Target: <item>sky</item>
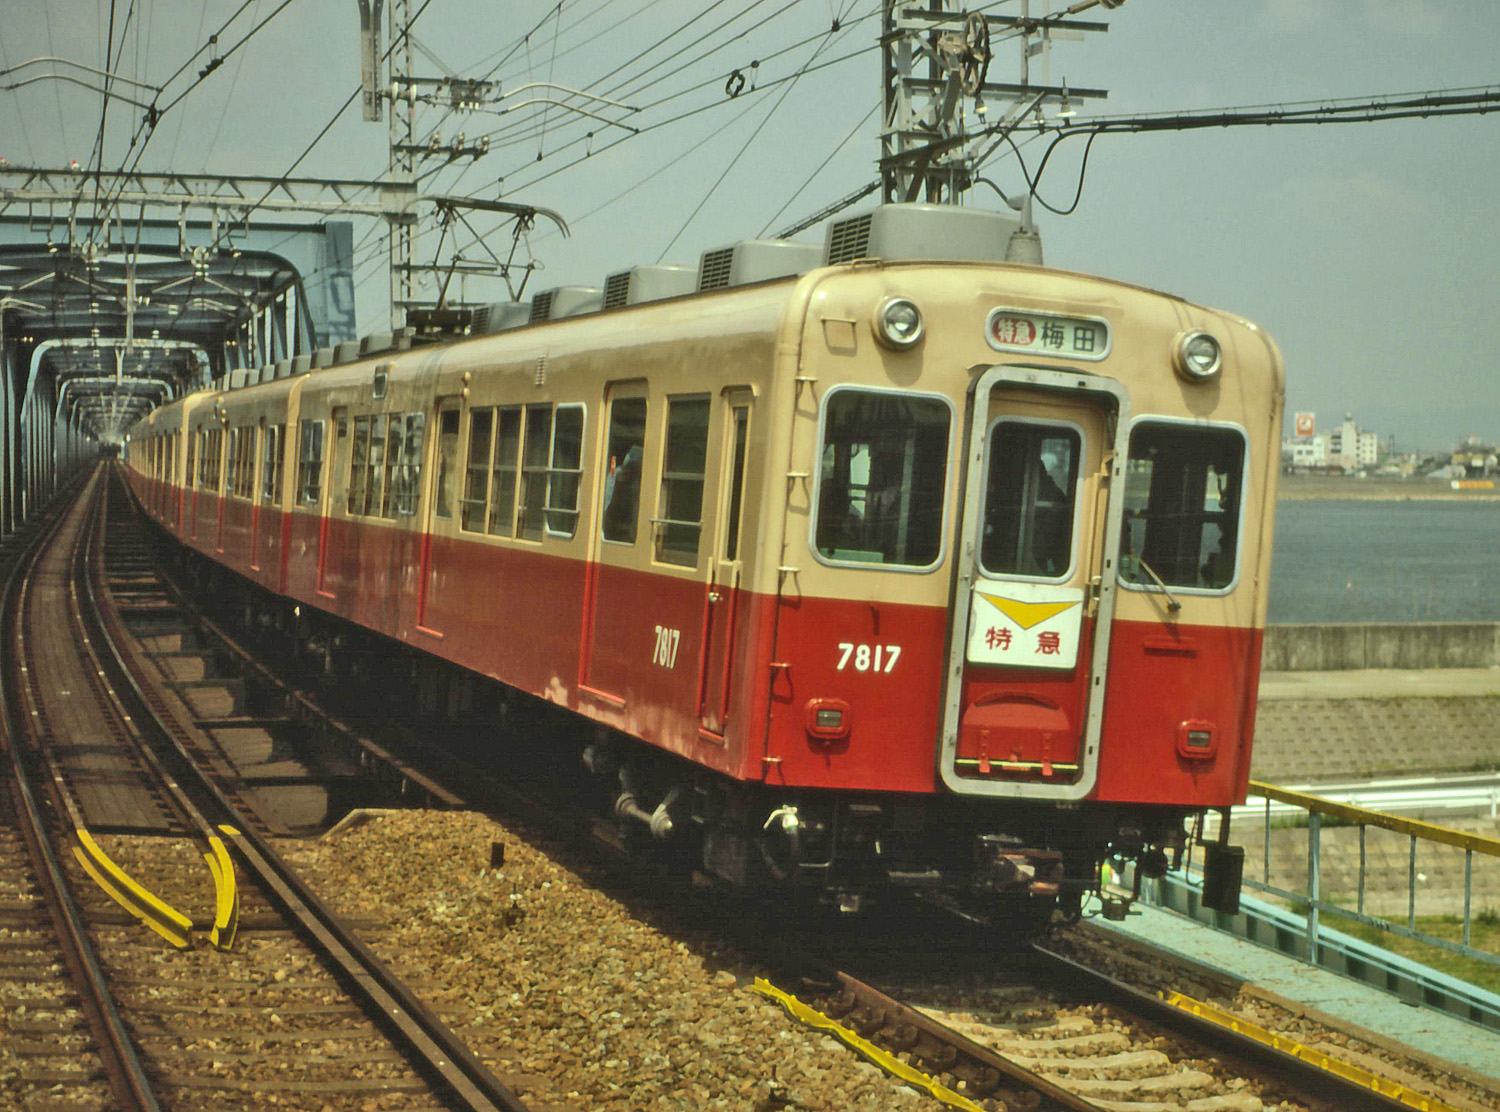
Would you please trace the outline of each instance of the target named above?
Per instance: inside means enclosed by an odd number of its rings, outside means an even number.
[[[1452,118],[1104,136],[1093,143],[1076,208],[1066,217],[1036,208],[1047,263],[1155,287],[1256,320],[1279,342],[1287,364],[1287,413],[1315,411],[1320,432],[1350,414],[1400,451],[1449,449],[1466,434],[1500,442],[1500,113]],[[447,118],[431,107],[418,110],[418,132],[491,138],[485,158],[428,164],[421,188],[550,207],[569,222],[567,239],[541,223],[522,248],[541,266],[528,291],[568,284],[600,285],[606,274],[643,262],[696,263],[701,251],[774,232],[863,186],[877,175],[880,87],[877,0],[407,0],[416,18],[416,74],[495,78],[503,98],[487,111]],[[119,75],[165,88],[157,104],[172,103],[140,146],[141,110],[112,100],[105,118],[102,165],[205,173],[377,178],[387,171],[389,126],[361,121],[359,103],[337,113],[359,84],[358,7],[348,0],[7,0],[0,70],[49,54],[103,69],[112,13]],[[1109,23],[1109,31],[1055,43],[1047,63],[1052,82],[1108,90],[1108,98],[1080,103],[1076,126],[1096,116],[1175,112],[1500,85],[1500,5],[1488,0],[1132,0],[1112,12],[1096,6],[1078,18]],[[102,112],[99,92],[51,79],[0,91],[0,155],[14,165],[91,165]],[[384,328],[389,303],[381,227],[355,223],[357,298],[364,332]],[[1061,145],[1037,187],[1041,200],[1067,210],[1079,187],[1083,141]],[[630,108],[573,98],[597,116],[532,104],[546,81],[607,96]],[[984,171],[1008,195],[1026,191],[1016,158],[1002,151]],[[1018,50],[999,45],[989,79],[1018,81]],[[503,300],[504,287],[476,279],[462,291],[469,300]],[[1019,16],[1024,0],[999,0],[985,10]],[[51,68],[34,65],[0,78],[3,87]],[[968,202],[996,209],[1000,198],[979,188]],[[725,83],[738,69],[746,88],[730,98]],[[1021,146],[1033,174],[1042,144]],[[503,256],[511,243],[505,231],[488,241]]]

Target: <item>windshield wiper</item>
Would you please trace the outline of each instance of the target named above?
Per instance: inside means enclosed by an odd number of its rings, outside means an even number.
[[[1181,610],[1181,603],[1172,593],[1167,585],[1149,564],[1140,556],[1136,554],[1133,558],[1140,568],[1144,569],[1167,599],[1169,611],[1175,612]]]

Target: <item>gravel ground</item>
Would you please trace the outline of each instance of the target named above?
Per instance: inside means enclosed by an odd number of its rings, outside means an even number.
[[[658,1112],[706,1109],[764,1111],[775,1108],[895,1110],[933,1106],[927,1097],[894,1083],[833,1040],[797,1026],[777,1007],[685,943],[638,921],[629,910],[493,822],[477,814],[396,812],[283,852],[299,867],[315,866],[333,879],[343,911],[380,916],[392,925],[370,943],[401,968],[448,987],[430,1002],[463,1010],[473,1027],[459,1030],[502,1078],[535,1100],[582,1109]],[[491,843],[505,842],[504,866],[490,869]]]

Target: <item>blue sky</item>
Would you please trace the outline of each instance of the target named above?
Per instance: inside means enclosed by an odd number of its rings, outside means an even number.
[[[1500,230],[1494,184],[1500,176],[1500,114],[1461,118],[1101,137],[1094,145],[1076,212],[1038,217],[1048,263],[1154,286],[1255,319],[1278,339],[1288,363],[1288,410],[1315,410],[1324,428],[1347,412],[1403,449],[1448,447],[1466,433],[1500,441]],[[876,0],[571,0],[498,4],[429,0],[416,26],[422,45],[454,74],[495,73],[507,92],[533,80],[604,91],[658,61],[663,63],[613,95],[644,109],[626,117],[642,134],[557,110],[472,116],[442,124],[441,136],[493,134],[490,156],[436,175],[430,187],[556,208],[573,225],[571,239],[539,231],[529,245],[544,269],[532,287],[600,283],[606,273],[643,261],[695,262],[701,250],[780,228],[873,179],[878,151],[879,55],[869,51],[779,86],[766,83],[874,44]],[[1133,0],[1111,13],[1097,7],[1079,17],[1109,22],[1109,32],[1054,45],[1051,79],[1110,91],[1076,118],[1378,95],[1499,84],[1500,7],[1491,0]],[[359,83],[358,12],[352,0],[294,0],[161,119],[140,164],[146,169],[283,174]],[[100,121],[99,94],[51,81],[0,93],[0,155],[17,164],[88,163]],[[119,71],[150,84],[164,82],[243,1],[114,0],[115,28],[126,27]],[[9,0],[0,68],[50,53],[102,67],[110,0]],[[357,104],[336,121],[296,173],[345,177],[377,177],[386,169],[387,126],[361,122]],[[358,226],[361,326],[379,328],[387,297],[379,230]],[[1055,155],[1039,190],[1057,208],[1073,200],[1083,142],[1072,140]],[[104,166],[121,166],[141,114],[116,104],[105,131]],[[218,44],[221,54],[282,0],[252,0]],[[985,169],[1009,193],[1023,186],[1014,158],[997,156]],[[1015,49],[1001,46],[990,79],[1016,80]],[[738,99],[724,96],[724,76],[737,67],[751,79]],[[696,45],[691,41],[739,11],[742,18]],[[1022,0],[988,6],[988,11],[1019,15]],[[438,63],[419,54],[416,72],[439,75]],[[609,71],[654,47],[612,79]],[[984,189],[974,203],[999,203]]]

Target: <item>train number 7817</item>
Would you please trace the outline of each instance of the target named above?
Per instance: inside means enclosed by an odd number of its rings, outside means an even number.
[[[861,644],[844,642],[839,644],[840,656],[836,670],[846,670],[852,661],[855,671],[862,672],[892,673],[903,648],[899,645]]]

